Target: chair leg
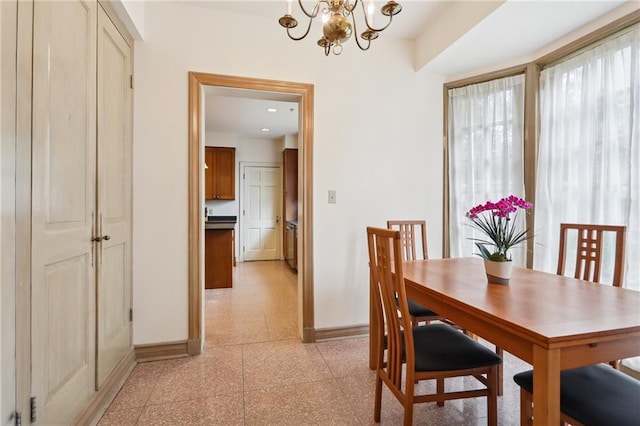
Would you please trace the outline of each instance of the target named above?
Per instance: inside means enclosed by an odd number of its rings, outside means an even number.
[[[524,389],[522,387],[520,390],[520,414],[521,412],[520,421],[520,426],[529,426],[532,424],[533,412],[533,408],[532,395]]]
[[[488,383],[489,393],[487,397],[488,426],[497,426],[497,395],[498,381],[499,375],[498,373],[500,365],[498,366],[492,366],[488,374],[487,381]]]
[[[375,390],[374,415],[374,422],[379,423],[381,419],[381,409],[382,387],[382,380],[378,372],[376,373]]]
[[[502,363],[498,365],[497,370],[497,395],[502,397],[503,393],[503,367],[504,363]],[[502,358],[503,358],[503,349],[496,346],[495,353]]]
[[[407,394],[406,403],[404,409],[404,418],[403,425],[406,426],[412,426],[413,408],[413,398],[409,398]]]
[[[404,397],[401,402],[402,402],[404,409],[404,426],[412,426],[413,413],[414,401],[415,388],[414,383],[415,375],[408,371],[407,374],[405,384],[405,392]]]
[[[436,381],[436,391],[438,395],[443,395],[445,391],[445,387],[444,378],[437,378]],[[444,406],[446,400],[442,399],[438,399],[440,400],[437,400],[437,406]]]

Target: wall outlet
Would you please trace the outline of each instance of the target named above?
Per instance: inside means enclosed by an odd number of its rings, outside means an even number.
[[[328,193],[328,203],[331,204],[336,204],[336,191],[334,190],[329,190]]]

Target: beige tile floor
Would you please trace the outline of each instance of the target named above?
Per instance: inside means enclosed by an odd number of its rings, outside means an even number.
[[[368,369],[368,337],[362,337],[303,345],[296,334],[297,309],[296,275],[291,272],[283,261],[239,263],[234,272],[234,288],[206,290],[205,349],[200,356],[138,364],[98,425],[297,425],[373,425],[373,401],[375,373]],[[417,404],[414,411],[414,425],[486,425],[486,404],[483,398],[461,401],[450,401],[443,408],[432,404]],[[499,399],[499,425],[519,425],[519,391],[511,378],[514,373],[530,367],[515,357],[505,354],[505,392]],[[385,388],[381,425],[400,425],[402,421],[402,407]],[[450,383],[451,388],[475,386],[473,379],[457,379]],[[421,382],[418,386],[433,386]]]

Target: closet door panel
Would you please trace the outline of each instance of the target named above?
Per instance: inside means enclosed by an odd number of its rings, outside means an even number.
[[[34,7],[33,59],[32,186],[32,286],[31,337],[32,393],[37,398],[38,424],[68,424],[93,394],[95,383],[95,271],[93,234],[95,219],[95,158],[96,70],[95,66],[96,44],[96,2],[74,0],[61,2],[35,1]]]
[[[131,92],[129,80],[131,72],[130,48],[100,6],[98,14],[98,136],[98,203],[100,235],[106,238],[101,243],[98,279],[98,329],[97,387],[101,386],[120,361],[131,348],[131,324],[129,316],[131,305],[131,158],[132,143],[131,112]]]
[[[0,299],[2,303],[0,310],[0,426],[14,425],[13,414],[16,410],[17,368],[16,346],[17,328],[16,316],[18,300],[16,290],[16,181],[16,139],[17,125],[16,121],[17,101],[16,93],[17,87],[17,0],[0,1],[0,168],[2,179],[0,186],[0,205],[2,209],[0,220]]]

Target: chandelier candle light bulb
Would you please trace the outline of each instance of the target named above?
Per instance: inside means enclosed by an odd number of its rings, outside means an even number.
[[[474,207],[465,214],[472,221],[473,226],[485,234],[487,238],[472,238],[479,251],[478,255],[484,259],[486,272],[489,282],[503,284],[508,284],[511,275],[512,261],[509,250],[518,244],[530,238],[528,230],[520,231],[516,230],[516,221],[510,217],[511,213],[516,213],[518,209],[527,210],[533,207],[533,204],[521,198],[512,195],[495,202],[488,202]],[[488,247],[492,247],[491,252]]]

